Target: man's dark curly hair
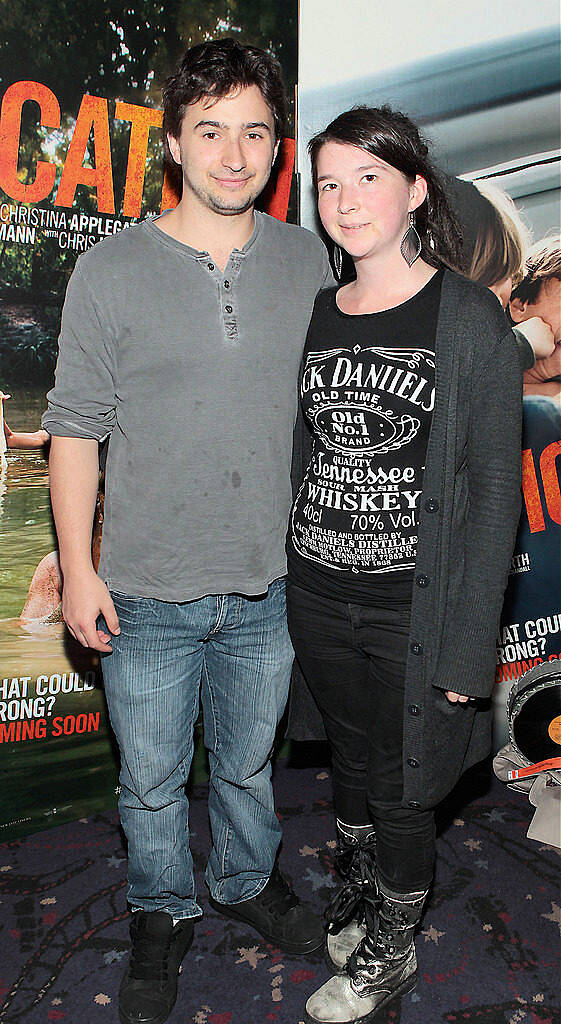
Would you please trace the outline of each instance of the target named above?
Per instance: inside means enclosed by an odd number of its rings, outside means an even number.
[[[171,160],[167,140],[167,134],[179,139],[183,119],[187,106],[205,97],[217,100],[236,90],[254,85],[258,87],[273,116],[276,141],[284,136],[287,111],[287,98],[280,64],[275,58],[260,48],[243,45],[231,37],[199,44],[187,50],[173,75],[167,80],[163,92],[163,132],[166,157]]]

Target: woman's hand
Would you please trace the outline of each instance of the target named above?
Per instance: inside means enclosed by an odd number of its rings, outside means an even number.
[[[460,694],[454,691],[448,690],[444,692],[446,697],[450,703],[465,703],[470,700],[469,696]]]

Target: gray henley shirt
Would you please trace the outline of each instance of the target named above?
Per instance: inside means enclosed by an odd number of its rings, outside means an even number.
[[[297,375],[314,297],[331,278],[324,246],[313,233],[256,212],[254,234],[242,250],[234,250],[223,274],[209,256],[175,240],[149,219],[101,242],[79,258],[69,283],[63,311],[55,386],[49,393],[42,425],[51,435],[103,439],[109,435],[104,525],[99,573],[111,589],[127,594],[179,602],[219,593],[259,594],[286,572],[285,531],[291,502],[290,473],[293,429],[297,410]]]

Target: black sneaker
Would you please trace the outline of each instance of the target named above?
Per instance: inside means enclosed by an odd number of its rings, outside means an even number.
[[[267,942],[289,953],[298,954],[309,953],[323,946],[325,935],[322,923],[311,911],[301,905],[298,899],[276,866],[264,889],[256,896],[251,899],[232,904],[219,903],[210,896],[210,903],[213,909],[225,916],[246,922],[256,929]]]
[[[194,923],[192,919],[181,920],[174,927],[172,918],[168,913],[160,911],[148,912],[140,910],[133,913],[130,929],[132,947],[129,964],[122,981],[119,994],[119,1012],[121,1024],[164,1024],[172,1010],[176,1000],[179,967],[193,939]]]

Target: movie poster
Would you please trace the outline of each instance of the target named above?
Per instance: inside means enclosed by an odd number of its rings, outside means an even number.
[[[101,684],[98,657],[75,644],[61,620],[61,581],[48,492],[48,440],[40,433],[40,420],[53,379],[60,313],[66,285],[77,257],[101,239],[127,229],[130,224],[175,205],[180,184],[163,173],[160,100],[162,84],[187,46],[212,38],[228,36],[266,48],[280,58],[291,97],[296,79],[297,0],[280,5],[274,0],[184,0],[178,4],[55,3],[12,1],[0,14],[0,598],[0,766],[3,782],[0,804],[0,841],[99,810],[116,802],[118,770]],[[295,144],[289,139],[283,142],[275,176],[261,204],[272,214],[287,219]]]
[[[497,647],[498,658],[496,680],[499,687],[505,691],[520,677],[536,665],[561,658],[561,398],[554,399],[546,394],[529,393],[527,387],[523,402],[523,449],[522,453],[523,505],[521,519],[509,577]]]
[[[474,183],[493,183],[514,199],[534,241],[559,233],[560,108],[559,101],[559,9],[553,0],[530,6],[525,0],[495,0],[491,14],[486,0],[472,0],[468,10],[436,1],[420,8],[398,6],[381,11],[362,0],[346,8],[344,19],[333,1],[307,0],[301,7],[298,106],[298,162],[301,224],[321,233],[306,148],[310,138],[341,112],[357,104],[377,106],[387,103],[414,118],[433,145],[433,155],[455,196],[465,197],[458,213],[467,243],[473,244],[477,226],[473,208]],[[511,684],[533,665],[561,657],[561,352],[558,344],[549,374],[560,382],[540,393],[540,387],[528,388],[524,400],[523,477],[523,509],[497,644],[497,668],[495,693],[495,748],[501,747],[508,739],[506,703]],[[396,511],[391,514],[391,489],[373,496],[367,483],[371,507],[354,510],[355,543],[367,553],[373,536],[388,560],[398,523]],[[339,426],[360,441],[367,412],[356,409],[356,423]],[[411,496],[411,508],[402,509],[403,522],[409,524],[414,541],[417,508]],[[301,544],[323,543],[317,525],[310,523]],[[348,451],[340,455],[341,463],[350,459]]]

